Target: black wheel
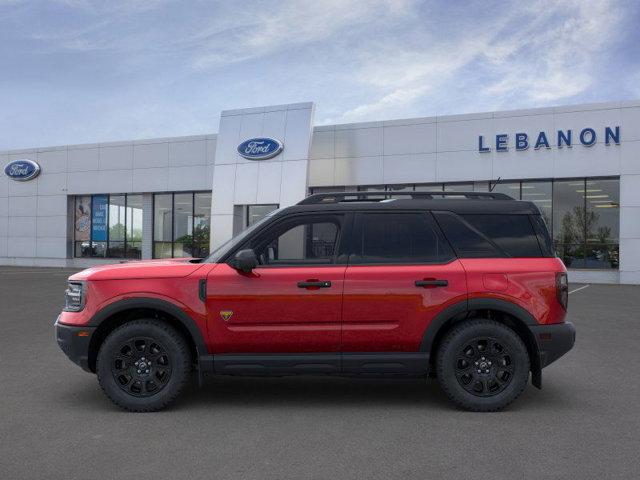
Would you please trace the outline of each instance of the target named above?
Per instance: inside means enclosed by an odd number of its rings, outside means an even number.
[[[189,378],[190,366],[190,356],[188,347],[183,337],[169,325],[156,320],[141,319],[124,324],[109,334],[101,346],[97,358],[96,369],[99,383],[107,396],[117,405],[129,411],[144,412],[161,410],[177,398]]]
[[[483,319],[477,319],[464,322],[456,326],[446,334],[437,353],[436,363],[437,375],[440,384],[450,399],[460,407],[473,411],[497,411],[507,406],[519,396],[526,386],[529,376],[529,358],[526,347],[518,335],[510,328],[495,321]]]

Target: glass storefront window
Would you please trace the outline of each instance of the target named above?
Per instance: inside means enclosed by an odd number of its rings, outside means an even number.
[[[154,197],[154,258],[168,258],[172,257],[172,234],[173,198],[172,194],[156,194]]]
[[[550,231],[552,226],[552,181],[531,181],[529,182],[522,182],[521,187],[521,200],[530,201],[534,203],[538,207],[545,222]]]
[[[516,200],[520,200],[520,182],[509,181],[507,182],[502,181],[498,182],[493,181],[491,184],[492,189],[492,193],[500,193],[505,194],[512,198]]]
[[[586,268],[608,269],[613,268],[618,268],[619,258],[619,212],[620,208],[619,191],[619,181],[608,179],[587,179],[585,184],[586,214],[586,236],[585,263]]]
[[[142,195],[136,194],[129,194],[80,196],[75,197],[74,230],[74,257],[128,258],[141,259],[142,233]]]
[[[179,193],[154,194],[154,225],[153,258],[190,257],[202,258],[208,256],[209,252],[211,215],[210,214],[212,197],[210,192],[184,192]]]
[[[473,191],[476,192],[487,192],[489,191],[488,187],[489,187],[488,182],[474,182],[473,187]]]
[[[211,207],[212,197],[211,193],[202,193],[194,193],[194,223],[193,246],[193,256],[199,258],[203,258],[209,255],[210,235]]]
[[[443,191],[443,185],[440,183],[435,183],[431,184],[423,184],[415,185],[415,190],[418,191]]]
[[[108,226],[109,230],[108,235],[108,243],[107,256],[114,258],[125,258],[125,224],[126,220],[125,195],[111,195],[109,199]]]
[[[193,193],[181,194],[174,194],[174,203],[173,252],[173,257],[190,257],[192,253],[193,212]]]
[[[126,237],[127,241],[126,256],[127,258],[140,259],[142,255],[142,240],[143,224],[142,220],[143,216],[143,204],[142,195],[128,195],[126,205]]]
[[[584,180],[570,180],[568,181],[558,181],[554,182],[553,191],[553,235],[554,241],[558,244],[583,244],[585,239],[585,215]]]
[[[474,190],[474,186],[473,183],[452,183],[448,184],[444,184],[444,191],[447,192],[469,192]]]
[[[277,204],[268,204],[266,205],[248,205],[246,215],[246,223],[245,227],[248,227],[254,224],[279,207]]]

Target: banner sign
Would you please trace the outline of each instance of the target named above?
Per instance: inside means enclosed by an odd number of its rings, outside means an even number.
[[[74,237],[75,241],[90,241],[90,235],[91,219],[90,214],[91,196],[82,196],[80,197],[76,197],[75,222],[75,232]]]
[[[108,197],[107,195],[94,195],[92,199],[92,240],[95,242],[100,242],[107,241],[107,219]]]

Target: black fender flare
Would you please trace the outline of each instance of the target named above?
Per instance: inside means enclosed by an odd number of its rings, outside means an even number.
[[[156,298],[144,297],[135,297],[120,300],[113,302],[97,312],[89,321],[88,325],[98,327],[108,318],[116,314],[127,310],[138,309],[152,309],[160,311],[169,315],[177,319],[184,328],[188,331],[191,336],[196,348],[196,352],[198,356],[207,355],[207,348],[202,333],[194,321],[189,315],[176,305],[168,301]]]
[[[534,350],[531,360],[532,382],[536,387],[540,388],[541,382],[541,373],[540,350],[537,340],[530,327],[539,325],[531,313],[518,305],[506,300],[491,298],[471,298],[454,304],[446,308],[433,318],[423,335],[422,341],[420,345],[420,351],[430,354],[437,336],[440,331],[445,324],[456,317],[464,318],[467,313],[476,310],[494,310],[506,313],[517,319],[524,327],[525,333],[528,337],[529,343]]]

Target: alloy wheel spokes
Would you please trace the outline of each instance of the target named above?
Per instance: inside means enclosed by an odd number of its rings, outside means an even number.
[[[507,348],[497,339],[480,337],[469,342],[463,346],[455,360],[454,370],[456,378],[462,388],[473,395],[485,397],[498,394],[508,386],[514,374],[514,366],[511,355]]]
[[[135,337],[125,342],[115,350],[112,356],[111,367],[112,374],[118,386],[129,395],[144,397],[154,395],[164,388],[171,379],[171,362],[170,357],[162,344],[151,338],[145,337]]]

